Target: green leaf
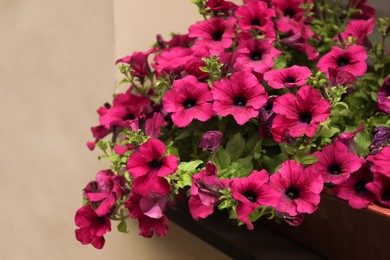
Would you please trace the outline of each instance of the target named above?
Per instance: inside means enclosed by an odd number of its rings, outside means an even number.
[[[194,160],[196,161],[185,162],[181,162],[178,167],[178,170],[185,172],[191,173],[196,171],[196,168],[204,162],[201,160]]]
[[[362,131],[364,132],[357,133],[355,139],[355,143],[357,151],[359,155],[367,155],[368,153],[368,148],[371,142],[371,135],[366,131]]]
[[[329,127],[331,128],[326,127],[322,127],[324,128],[322,129],[320,135],[326,138],[328,138],[332,137],[337,133],[341,131],[338,128],[334,127]]]
[[[124,233],[128,233],[127,229],[127,225],[126,220],[122,220],[118,225],[117,227],[118,231]]]
[[[238,159],[237,162],[237,164],[239,168],[237,169],[240,173],[240,177],[244,177],[249,176],[253,169],[253,157],[251,156],[246,156],[248,157]]]
[[[229,156],[230,156],[231,160],[232,161],[236,161],[237,158],[239,158],[243,151],[245,147],[245,141],[241,134],[239,132],[231,137],[227,143],[226,147],[226,151]]]
[[[302,164],[307,165],[316,163],[318,161],[318,157],[316,156],[306,156],[302,158],[301,161]]]
[[[219,147],[215,154],[214,153],[211,159],[211,160],[216,166],[219,170],[225,169],[226,168],[230,165],[231,161],[229,154],[221,147]]]
[[[287,62],[284,55],[281,55],[275,59],[275,63],[274,64],[273,69],[281,69],[286,67],[287,66]]]
[[[179,134],[175,139],[176,141],[184,139],[192,135],[193,135],[193,133],[191,129],[186,129],[186,130]]]

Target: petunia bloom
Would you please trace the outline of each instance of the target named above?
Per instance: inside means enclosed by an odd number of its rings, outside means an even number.
[[[216,114],[222,116],[232,115],[237,123],[237,124],[242,125],[258,115],[259,110],[267,100],[267,94],[262,85],[259,84],[257,78],[252,74],[245,71],[233,73],[230,79],[224,78],[215,82],[211,90],[214,100],[213,109]]]
[[[326,146],[320,151],[315,152],[313,155],[318,157],[318,162],[309,166],[312,170],[321,174],[325,183],[340,184],[347,180],[349,178],[350,174],[358,170],[362,165],[363,160],[355,154],[349,152],[347,146],[339,141],[337,141],[334,143]]]
[[[353,20],[349,22],[347,26],[345,31],[341,33],[341,37],[343,38],[345,42],[348,42],[348,37],[352,37],[356,39],[356,44],[364,46],[369,48],[371,47],[371,43],[367,36],[371,34],[372,33],[375,26],[375,18],[371,18],[367,20]]]
[[[292,217],[305,213],[311,214],[317,209],[320,201],[320,194],[323,188],[323,180],[320,174],[317,172],[308,168],[304,169],[302,164],[300,164],[293,160],[289,160],[284,162],[277,173],[271,175],[270,180],[271,185],[278,195],[277,203],[275,206],[275,210],[287,214]]]
[[[253,171],[248,177],[244,178],[235,178],[231,179],[230,186],[232,193],[232,197],[238,201],[238,204],[236,208],[239,221],[246,223],[248,230],[253,230],[253,225],[249,219],[249,215],[256,209],[261,206],[275,206],[277,198],[275,193],[272,188],[268,184],[269,176],[266,170],[259,171]]]
[[[79,227],[75,231],[76,239],[84,245],[88,244],[92,244],[96,249],[102,249],[104,245],[105,241],[104,236],[107,232],[111,231],[111,223],[109,217],[105,216],[98,216],[94,210],[92,209],[91,205],[85,205],[79,209],[76,213],[75,218],[75,224]]]
[[[309,68],[304,66],[299,66],[295,65],[291,67],[275,70],[267,71],[269,72],[264,73],[264,79],[268,84],[270,86],[275,89],[280,89],[284,87],[291,88],[297,86],[301,86],[306,85],[306,81],[312,74]]]
[[[354,139],[355,139],[356,134],[363,131],[364,129],[364,125],[361,125],[356,131],[350,132],[345,132],[341,133],[338,137],[335,138],[335,141],[339,141],[346,145],[349,151],[350,152],[356,154],[357,154],[355,143]]]
[[[338,197],[348,201],[349,205],[353,208],[358,209],[366,208],[370,203],[374,201],[375,197],[373,193],[366,188],[366,184],[373,181],[373,175],[364,162],[361,168],[357,171],[352,173],[346,181],[340,184],[333,188],[333,189]]]
[[[198,82],[194,76],[189,75],[182,79],[174,81],[173,88],[166,93],[163,99],[163,104],[166,111],[172,113],[171,117],[174,124],[179,127],[184,127],[189,125],[193,119],[197,119],[203,122],[211,118],[213,114],[212,105],[213,98],[209,87],[207,83]]]
[[[329,78],[329,68],[338,69],[341,71],[346,71],[350,73],[354,76],[362,76],[366,73],[367,67],[366,60],[368,57],[365,48],[361,46],[351,46],[347,49],[342,49],[338,47],[333,46],[331,51],[324,55],[318,62],[317,66],[320,71],[326,73]]]
[[[239,19],[238,20],[238,24],[241,29],[245,31],[252,29],[261,31],[266,30],[273,29],[273,23],[272,19],[275,15],[272,9],[269,9],[267,3],[261,1],[247,1],[247,5],[243,5],[238,7],[236,11],[236,15]]]
[[[153,48],[146,52],[134,52],[131,56],[127,56],[116,61],[115,64],[121,63],[125,63],[129,64],[132,70],[131,73],[132,75],[141,79],[142,81],[151,72],[148,60],[149,55],[157,51],[157,48]]]
[[[378,99],[378,110],[387,113],[389,116],[390,114],[390,76],[389,76],[385,78],[384,82],[380,88],[377,95]]]
[[[289,136],[294,137],[300,137],[301,135],[305,135],[311,137],[315,134],[316,130],[320,123],[326,121],[330,114],[330,104],[327,100],[323,99],[318,91],[309,86],[304,86],[298,90],[296,96],[290,93],[288,93],[278,97],[274,102],[273,106],[273,110],[277,115],[274,119],[272,125],[271,132],[276,142],[283,142],[285,137]]]
[[[381,151],[374,155],[369,157],[368,159],[371,163],[370,170],[374,173],[379,173],[384,175],[388,177],[390,177],[390,146],[384,147]]]
[[[145,196],[149,195],[153,191],[154,191],[160,194],[165,194],[169,192],[170,188],[169,184],[164,177],[175,172],[178,165],[178,158],[173,155],[164,156],[166,148],[163,142],[155,138],[151,138],[139,147],[139,150],[133,153],[130,157],[127,163],[127,170],[135,178],[133,181],[133,190],[139,194]]]
[[[222,139],[222,132],[213,130],[207,132],[203,135],[199,144],[199,146],[201,149],[208,150],[212,152],[215,152],[221,143]]]
[[[385,207],[390,208],[390,177],[385,175],[378,172],[374,172],[374,178],[373,182],[366,184],[366,188],[374,194],[376,199],[375,201],[380,203],[379,204]]]

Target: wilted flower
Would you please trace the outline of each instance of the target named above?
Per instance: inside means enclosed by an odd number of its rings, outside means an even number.
[[[202,149],[208,150],[212,152],[215,152],[219,146],[222,140],[222,132],[218,131],[207,131],[202,137],[199,146]]]
[[[387,143],[390,138],[390,127],[382,126],[378,126],[380,127],[376,127],[373,131],[373,135],[374,137],[369,147],[370,152],[372,153],[376,153],[380,151],[381,149],[385,147]]]

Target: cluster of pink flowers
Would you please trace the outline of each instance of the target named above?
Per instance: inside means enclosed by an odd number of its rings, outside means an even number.
[[[101,148],[112,164],[111,168],[100,172],[84,189],[84,205],[75,213],[76,237],[82,244],[90,244],[99,249],[104,246],[104,235],[111,230],[111,220],[120,220],[119,231],[126,231],[126,219],[130,217],[139,221],[140,235],[150,238],[154,233],[161,237],[168,233],[168,220],[164,211],[188,190],[190,212],[195,220],[209,216],[216,208],[229,210],[233,218],[251,230],[255,220],[265,214],[284,219],[291,225],[300,225],[304,215],[317,211],[324,186],[330,187],[338,197],[348,201],[350,207],[362,209],[373,203],[390,208],[390,126],[390,77],[384,77],[389,68],[384,51],[378,57],[378,69],[369,72],[366,61],[370,50],[381,51],[368,38],[375,28],[375,10],[364,1],[352,0],[352,6],[360,11],[339,19],[348,22],[336,32],[316,29],[317,24],[326,22],[318,18],[312,0],[244,0],[240,6],[226,0],[199,0],[198,5],[205,19],[190,26],[187,34],[175,35],[167,42],[158,34],[155,46],[146,52],[137,52],[116,61],[125,77],[122,82],[129,85],[128,91],[115,95],[112,104],[106,104],[98,109],[99,125],[91,128],[94,140],[87,143],[89,149]],[[371,110],[360,111],[365,106]],[[384,33],[390,34],[389,26]]]

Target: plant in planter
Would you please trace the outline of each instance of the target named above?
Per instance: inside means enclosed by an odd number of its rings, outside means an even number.
[[[154,234],[164,236],[168,231],[168,220],[163,211],[177,200],[188,197],[189,210],[194,219],[205,218],[217,209],[228,211],[231,219],[251,230],[255,221],[262,216],[298,226],[306,215],[316,211],[321,200],[320,194],[326,186],[353,208],[366,208],[374,203],[384,207],[390,207],[390,98],[390,63],[389,50],[385,50],[385,41],[390,35],[389,21],[385,18],[374,19],[375,10],[363,0],[340,1],[272,0],[245,0],[241,6],[224,0],[193,0],[204,19],[190,26],[187,34],[173,36],[168,42],[159,35],[153,48],[144,52],[137,52],[116,61],[124,78],[120,83],[129,87],[124,93],[115,94],[113,100],[98,109],[99,125],[91,128],[95,141],[87,143],[90,149],[99,148],[104,153],[98,158],[108,158],[111,164],[110,168],[98,172],[95,179],[83,189],[84,203],[75,216],[77,239],[84,244],[90,244],[99,249],[104,246],[104,234],[111,230],[111,220],[118,220],[118,231],[127,232],[126,220],[130,218],[139,220],[140,235],[150,237]],[[380,33],[380,43],[372,43],[368,37],[375,29]]]

